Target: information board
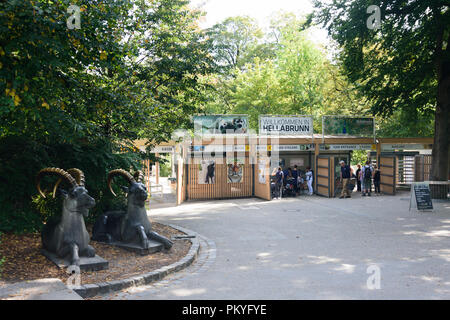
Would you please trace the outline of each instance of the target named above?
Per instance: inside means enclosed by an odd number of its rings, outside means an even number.
[[[432,202],[430,189],[428,184],[426,183],[414,183],[411,192],[411,197],[414,196],[415,201],[417,209],[418,210],[433,210],[433,206]]]
[[[374,118],[362,117],[354,117],[332,116],[322,116],[322,131],[323,135],[340,136],[373,137],[375,134],[375,127]]]

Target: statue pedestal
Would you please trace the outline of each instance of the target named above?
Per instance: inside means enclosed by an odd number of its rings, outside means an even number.
[[[116,246],[124,249],[129,251],[137,253],[141,255],[146,255],[161,251],[163,249],[163,245],[160,243],[152,240],[148,240],[150,244],[148,249],[143,249],[140,245],[133,243],[127,243],[115,241],[107,244]]]
[[[109,268],[109,262],[97,255],[94,257],[80,257],[80,270],[85,271],[94,271],[105,270]],[[70,265],[70,261],[68,259],[59,257],[55,254],[48,251],[44,249],[41,249],[41,253],[61,269],[66,268]]]

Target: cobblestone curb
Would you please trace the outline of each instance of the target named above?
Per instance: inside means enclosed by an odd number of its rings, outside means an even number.
[[[200,246],[199,240],[197,238],[197,233],[181,227],[169,224],[169,226],[182,232],[190,236],[196,236],[193,238],[188,238],[192,245],[188,253],[180,260],[172,264],[145,274],[126,279],[92,284],[86,284],[74,289],[73,290],[82,297],[85,298],[93,297],[99,294],[105,294],[109,292],[117,291],[135,286],[142,286],[162,279],[169,274],[182,270],[191,265],[196,258],[199,252]]]

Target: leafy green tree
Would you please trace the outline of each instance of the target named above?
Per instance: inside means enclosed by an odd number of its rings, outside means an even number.
[[[199,79],[213,70],[214,65],[205,34],[196,25],[200,13],[189,8],[187,0],[146,1],[142,0],[110,0],[98,1],[76,0],[13,0],[0,2],[0,162],[0,224],[4,231],[29,230],[40,226],[31,213],[35,212],[31,197],[36,194],[33,176],[44,166],[58,166],[64,168],[77,167],[85,171],[90,193],[100,201],[96,208],[104,208],[108,202],[104,178],[108,170],[119,167],[139,169],[142,158],[153,158],[149,152],[140,152],[133,147],[132,141],[138,138],[145,138],[156,143],[168,139],[174,129],[189,125],[189,114],[194,113],[202,102],[204,89]],[[69,16],[66,9],[72,4],[80,6],[81,28],[69,29],[67,23]]]
[[[249,66],[247,72],[237,72],[237,76],[232,83],[234,87],[234,91],[230,93],[230,100],[233,107],[230,113],[238,113],[249,114],[250,127],[256,131],[258,127],[258,118],[260,114],[280,114],[284,112],[283,107],[283,98],[281,94],[281,88],[279,80],[276,73],[276,68],[271,60],[264,62],[256,58],[253,66]]]
[[[263,42],[264,34],[255,21],[255,20],[247,16],[238,16],[236,17],[229,17],[222,22],[216,24],[207,30],[207,34],[211,43],[212,53],[218,65],[222,67],[225,73],[232,71],[235,68],[241,69],[248,63],[252,63],[253,59],[257,57],[265,59],[273,55],[271,44]]]
[[[403,114],[420,115],[426,118],[432,113],[435,117],[432,175],[433,180],[447,180],[449,172],[450,66],[450,13],[448,1],[429,1],[423,0],[403,1],[397,0],[379,1],[354,0],[350,1],[338,0],[331,2],[315,0],[316,21],[326,26],[330,34],[340,47],[338,58],[342,63],[348,77],[355,84],[371,105],[372,112],[386,118],[398,110],[402,110]],[[375,28],[367,11],[369,5],[377,5],[381,13],[380,28]]]
[[[434,132],[434,117],[428,113],[424,114],[419,110],[411,110],[415,112],[410,112],[400,109],[393,112],[391,116],[386,118],[376,117],[378,126],[377,131],[377,135],[381,137],[432,137]]]
[[[276,23],[277,37],[272,58],[262,57],[254,57],[251,63],[247,63],[241,68],[236,68],[226,76],[217,78],[219,84],[211,97],[206,110],[215,110],[226,113],[246,113],[250,115],[250,124],[255,130],[258,126],[258,115],[263,114],[312,114],[318,116],[322,113],[324,99],[323,92],[327,77],[325,54],[307,39],[303,26],[303,21],[287,14],[285,24],[283,15]],[[269,35],[264,38],[269,40]]]
[[[287,113],[302,114],[313,114],[319,110],[322,102],[321,89],[323,85],[325,76],[325,60],[324,55],[311,41],[307,40],[305,32],[300,31],[301,26],[301,22],[298,22],[281,29],[281,37],[279,41],[279,47],[276,54],[276,59],[277,71],[279,80],[282,85],[282,91],[279,95],[285,97],[289,100],[284,109]]]

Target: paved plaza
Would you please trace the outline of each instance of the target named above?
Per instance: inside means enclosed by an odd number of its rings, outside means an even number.
[[[450,202],[434,202],[435,212],[420,213],[409,210],[409,192],[403,192],[396,196],[364,197],[356,195],[351,199],[331,199],[314,196],[303,196],[269,202],[257,199],[188,202],[178,207],[153,209],[149,212],[152,219],[159,222],[178,225],[198,232],[201,248],[198,259],[192,266],[157,283],[103,296],[104,299],[450,299]]]

